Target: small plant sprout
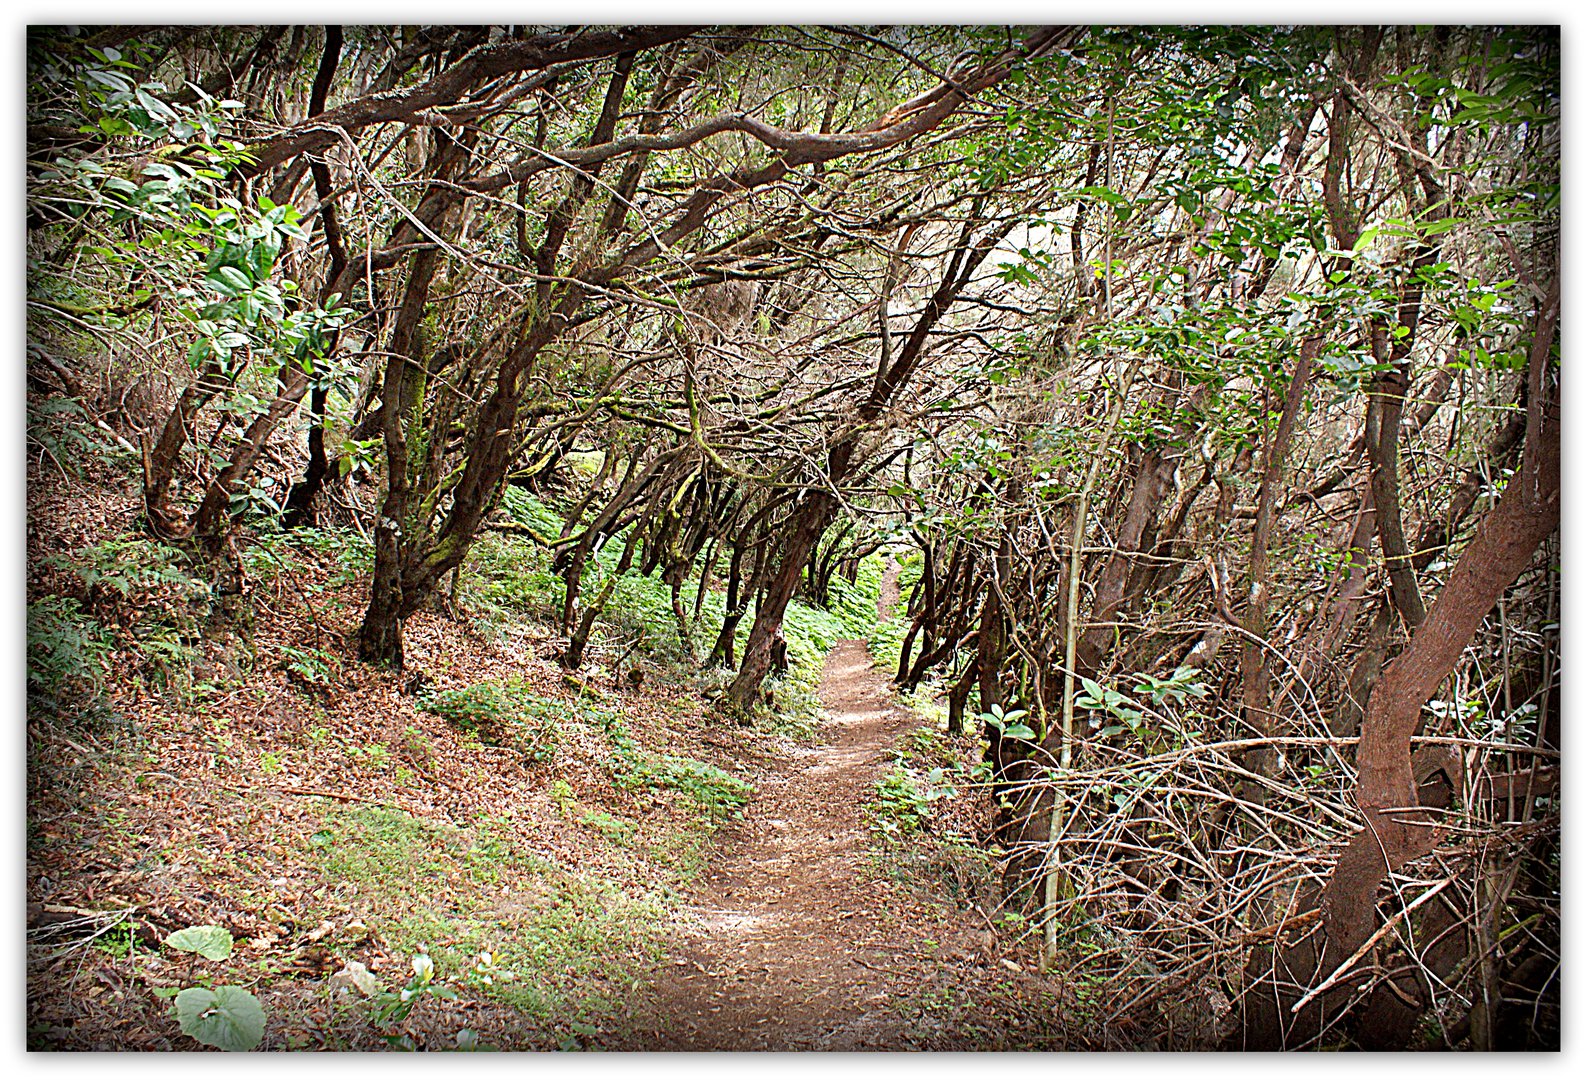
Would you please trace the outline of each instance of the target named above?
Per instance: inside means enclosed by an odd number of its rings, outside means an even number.
[[[408,1018],[420,997],[426,995],[445,1000],[456,999],[456,991],[444,985],[433,982],[436,970],[433,960],[427,953],[419,952],[412,957],[411,964],[413,975],[405,987],[395,993],[385,992],[376,997],[375,1019],[380,1024],[401,1023]]]
[[[1005,711],[1001,705],[994,703],[989,710],[980,714],[981,722],[996,729],[1003,737],[1027,740],[1034,740],[1037,736],[1035,731],[1023,722],[1024,718],[1029,715],[1028,710],[1016,708]]]

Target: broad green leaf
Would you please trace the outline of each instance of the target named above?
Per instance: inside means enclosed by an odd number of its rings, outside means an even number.
[[[166,104],[153,96],[141,87],[136,90],[136,98],[152,118],[161,123],[168,123],[177,119],[175,112]]]
[[[213,961],[223,961],[232,954],[233,938],[230,932],[220,926],[204,925],[188,927],[173,933],[163,940],[166,946],[181,951],[194,953]]]
[[[221,986],[214,988],[194,987],[183,990],[177,995],[175,1003],[179,1024],[183,1032],[202,1044],[229,1051],[247,1051],[257,1046],[262,1039],[265,1021],[264,1011],[256,997],[247,991],[235,986]]]
[[[281,249],[281,241],[273,236],[267,236],[256,244],[250,252],[249,267],[255,281],[263,281],[268,278]]]
[[[232,266],[225,265],[217,268],[205,277],[205,283],[224,296],[234,298],[252,289],[252,283],[244,273]]]

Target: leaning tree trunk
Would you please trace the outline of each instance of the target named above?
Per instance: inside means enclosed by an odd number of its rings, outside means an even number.
[[[760,600],[738,673],[724,695],[724,706],[731,715],[747,716],[758,698],[761,685],[771,670],[774,644],[780,633],[787,607],[795,592],[812,550],[834,515],[838,505],[828,491],[814,491],[793,513],[790,532],[783,548],[781,563]]]
[[[1421,722],[1422,707],[1452,671],[1492,608],[1532,561],[1536,550],[1559,526],[1560,421],[1557,396],[1545,404],[1542,391],[1558,314],[1557,283],[1540,313],[1531,351],[1528,438],[1520,467],[1454,567],[1448,582],[1405,649],[1383,672],[1369,700],[1357,752],[1358,777],[1355,798],[1366,826],[1349,840],[1323,890],[1320,907],[1327,941],[1315,965],[1305,959],[1285,966],[1332,985],[1301,1018],[1308,1030],[1321,1030],[1362,975],[1360,952],[1377,927],[1377,892],[1384,880],[1416,859],[1431,853],[1439,837],[1435,816],[1419,804],[1417,767],[1412,762],[1411,741]]]

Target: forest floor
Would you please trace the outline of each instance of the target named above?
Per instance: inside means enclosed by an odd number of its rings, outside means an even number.
[[[647,659],[643,681],[619,677],[611,643],[577,675],[556,664],[554,631],[538,608],[492,621],[476,590],[473,611],[419,613],[408,623],[408,672],[378,672],[350,660],[367,579],[346,538],[310,533],[249,549],[250,580],[241,616],[196,621],[158,591],[183,563],[136,535],[131,488],[120,471],[98,465],[55,484],[29,484],[30,597],[44,615],[56,596],[77,596],[99,623],[69,605],[56,623],[30,617],[30,663],[77,655],[73,631],[100,635],[98,684],[29,702],[27,895],[28,1047],[43,1050],[193,1050],[199,1045],[180,1031],[170,1000],[182,986],[241,986],[257,996],[266,1016],[261,1049],[1080,1049],[1084,1022],[1067,979],[1038,972],[1023,920],[1001,907],[995,863],[980,845],[992,808],[974,773],[979,750],[898,703],[858,639],[830,649],[815,730],[768,716],[748,729],[722,723],[685,670]],[[175,952],[165,939],[189,926],[219,926],[236,943],[223,960]],[[127,576],[132,600],[87,589],[87,566]],[[477,728],[440,707],[445,701],[491,706]],[[125,567],[140,559],[157,569],[136,580]],[[896,599],[896,573],[887,575],[883,609]],[[427,956],[434,981],[412,974]]]
[[[862,807],[871,799],[900,740],[921,721],[897,702],[862,640],[844,640],[829,653],[819,693],[825,713],[820,742],[762,763],[755,800],[718,838],[724,852],[692,890],[675,930],[677,942],[623,1045],[634,1049],[745,1050],[973,1049],[1007,1046],[1004,1017],[977,1010],[967,988],[981,977],[1003,984],[1020,977],[1027,998],[1038,989],[1036,976],[1006,956],[988,968],[997,940],[981,907],[953,908],[935,903],[887,876],[878,862]],[[883,616],[897,595],[897,565],[883,578]]]

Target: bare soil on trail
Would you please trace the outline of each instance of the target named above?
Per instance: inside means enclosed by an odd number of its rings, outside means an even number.
[[[885,674],[876,669],[864,641],[839,641],[828,657],[819,693],[826,713],[819,744],[764,758],[754,800],[720,838],[723,851],[696,886],[677,927],[672,952],[644,1001],[637,1002],[622,1049],[677,1050],[872,1050],[1009,1048],[1007,1018],[977,1017],[990,980],[1006,1004],[1011,974],[1021,976],[1020,998],[1039,997],[1035,977],[1007,958],[993,959],[996,942],[980,912],[936,901],[888,876],[873,853],[862,807],[874,798],[894,744],[921,721],[893,701]],[[880,606],[885,613],[897,599],[897,567],[889,566]],[[1046,1040],[1023,1039],[1019,1045],[1032,1049]]]

